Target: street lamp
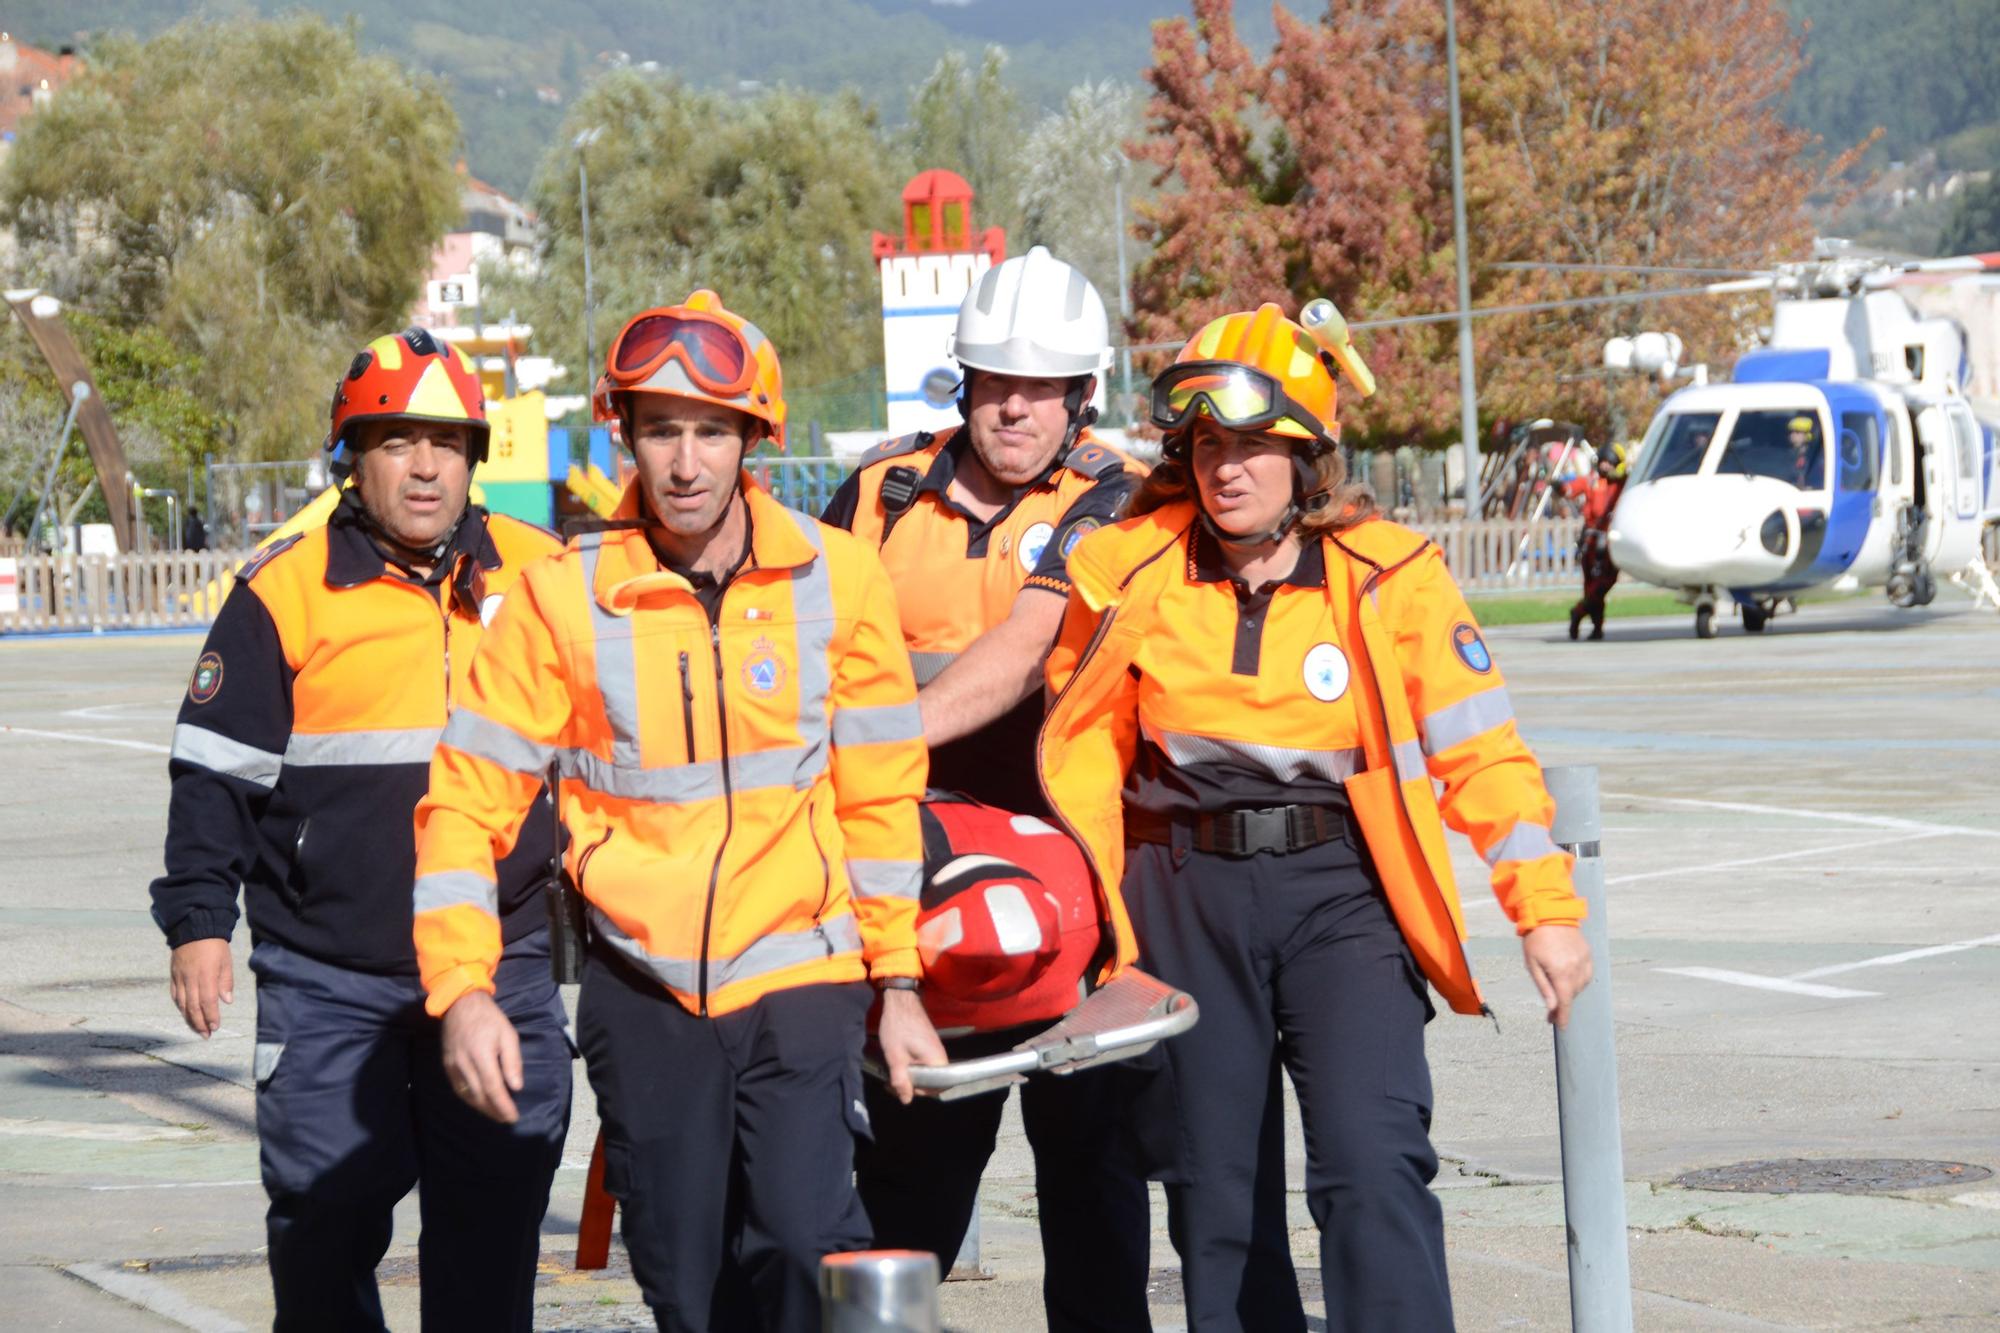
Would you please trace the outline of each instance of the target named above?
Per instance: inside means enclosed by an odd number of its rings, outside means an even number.
[[[592,279],[586,150],[602,135],[604,126],[591,127],[578,133],[572,141],[578,153],[580,205],[584,279],[584,319],[586,346],[584,366],[584,391],[586,398],[590,396],[596,372],[594,345],[594,303]]]
[[[1471,325],[1466,213],[1464,197],[1463,156],[1454,0],[1445,0],[1447,58],[1458,319],[1458,353],[1461,400],[1461,428],[1465,481],[1465,518],[1476,519],[1480,516],[1480,470],[1474,348]]]
[[[1121,386],[1120,403],[1125,421],[1129,426],[1135,415],[1132,398],[1130,331],[1131,311],[1126,245],[1126,222],[1123,186],[1128,160],[1122,150],[1115,152],[1114,204],[1116,219],[1116,261],[1118,272],[1120,310],[1123,327],[1121,331]]]

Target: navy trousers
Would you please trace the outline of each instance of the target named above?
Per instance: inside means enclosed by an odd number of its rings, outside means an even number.
[[[262,1178],[268,1195],[267,1236],[279,1331],[384,1329],[375,1271],[392,1238],[392,1208],[414,1186],[420,1189],[421,1318],[426,1329],[531,1329],[540,1228],[570,1118],[571,1059],[559,993],[551,980],[546,938],[539,935],[511,946],[496,975],[497,999],[520,1033],[524,1074],[517,1125],[503,1126],[472,1110],[449,1088],[440,1059],[440,1024],[425,1013],[418,978],[360,973],[323,962],[267,941],[254,946],[249,964],[257,979],[256,1109]]]
[[[621,1227],[634,1275],[660,1329],[672,1333],[819,1333],[818,1267],[825,1254],[870,1248],[870,1233],[852,1179],[854,1135],[867,1132],[860,1065],[865,1019],[873,995],[865,983],[810,985],[779,991],[722,1017],[699,1017],[682,1008],[659,984],[616,959],[593,950],[584,971],[576,1029],[606,1134],[606,1189],[620,1201]]]
[[[1020,1087],[1023,1124],[1034,1155],[1037,1209],[1044,1259],[1043,1299],[1050,1333],[1122,1333],[1150,1329],[1146,1297],[1151,1223],[1145,1180],[1123,1148],[1121,1131],[1130,1087],[1127,1071],[1114,1064],[1064,1077],[1036,1076]],[[857,1180],[879,1247],[927,1250],[938,1255],[941,1270],[948,1271],[962,1243],[977,1203],[979,1181],[996,1142],[1008,1090],[947,1102],[919,1098],[906,1108],[883,1086],[871,1081],[867,1093],[875,1140],[858,1151]],[[954,1060],[1008,1050],[1027,1033],[1007,1033],[946,1043]]]
[[[1307,1204],[1319,1232],[1328,1329],[1338,1333],[1444,1333],[1453,1328],[1440,1207],[1428,1188],[1438,1165],[1429,1137],[1431,1087],[1422,1036],[1433,1010],[1373,872],[1350,838],[1286,855],[1264,852],[1242,859],[1149,843],[1132,848],[1123,890],[1141,946],[1140,967],[1197,997],[1202,1016],[1194,1029],[1163,1044],[1164,1071],[1140,1106],[1153,1128],[1170,1127],[1161,1142],[1171,1238],[1181,1257],[1190,1329],[1296,1333],[1307,1328],[1286,1239],[1280,1067],[1296,1089],[1305,1134]]]

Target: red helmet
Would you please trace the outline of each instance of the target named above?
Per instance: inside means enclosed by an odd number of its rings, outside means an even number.
[[[482,390],[470,358],[456,346],[437,339],[430,329],[414,326],[395,334],[378,337],[358,353],[335,388],[330,411],[330,430],[324,447],[330,452],[350,443],[349,436],[355,424],[371,420],[406,419],[464,424],[468,431],[468,461],[475,466],[486,459],[490,432]]]
[[[922,806],[926,865],[917,927],[919,951],[924,965],[924,1005],[938,1030],[993,1031],[1057,1018],[1079,1003],[1086,975],[1101,940],[1098,907],[1088,868],[1076,844],[1048,822],[959,798],[931,799]]]

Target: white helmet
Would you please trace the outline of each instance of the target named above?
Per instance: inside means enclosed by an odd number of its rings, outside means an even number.
[[[1062,378],[1101,375],[1111,364],[1108,321],[1102,297],[1081,271],[1053,257],[1045,247],[1038,246],[988,269],[962,303],[947,351],[965,368],[1019,376]]]

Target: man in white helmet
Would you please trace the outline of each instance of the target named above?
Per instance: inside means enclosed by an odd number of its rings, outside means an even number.
[[[1033,753],[1043,711],[1043,663],[1058,633],[1069,589],[1065,558],[1082,535],[1112,520],[1145,469],[1091,435],[1092,398],[1111,358],[1104,301],[1081,272],[1039,248],[988,269],[962,304],[950,350],[964,371],[958,403],[964,426],[892,439],[865,454],[822,517],[877,545],[891,577],[916,675],[933,789],[956,792],[1022,815],[1047,815]],[[1145,1289],[1150,1230],[1144,1181],[1116,1148],[1121,1070],[1113,1066],[1065,1077],[1033,1079],[1023,1087],[1023,1119],[1035,1155],[1048,1325],[1053,1331],[1147,1329]],[[879,1247],[930,1249],[949,1269],[976,1207],[979,1178],[994,1146],[1006,1093],[903,1106],[871,1082],[869,1106],[876,1140],[857,1154],[858,1179]],[[1009,1049],[1035,1028],[986,1032],[945,1042],[954,1061]]]

